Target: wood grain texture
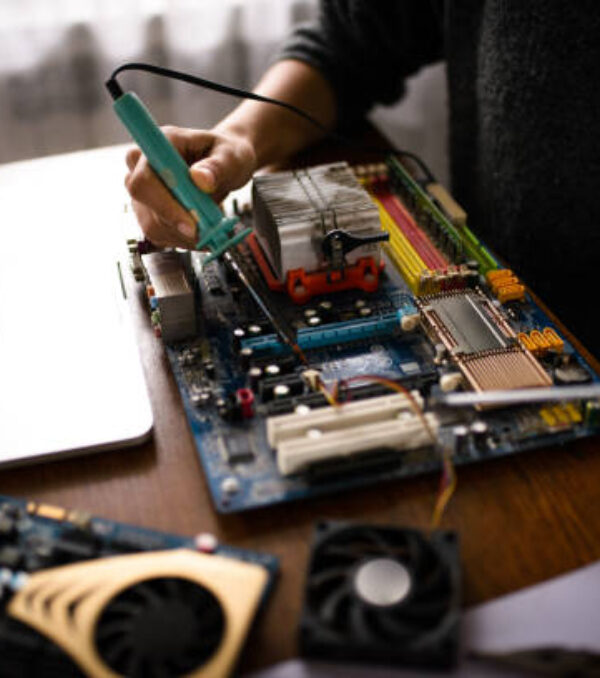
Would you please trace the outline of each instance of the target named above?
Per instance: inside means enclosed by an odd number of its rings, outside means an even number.
[[[159,341],[153,336],[140,295],[132,294],[131,302],[155,419],[154,439],[140,447],[0,472],[0,493],[83,509],[100,516],[182,534],[212,531],[222,540],[235,545],[270,552],[281,558],[281,573],[271,600],[249,639],[241,666],[253,670],[296,655],[296,624],[300,614],[305,570],[314,521],[324,518],[426,528],[429,523],[439,480],[433,475],[356,490],[308,502],[284,505],[233,516],[218,516],[213,509],[174,380]],[[441,526],[456,529],[460,535],[464,578],[464,604],[473,604],[528,586],[600,558],[600,441],[590,439],[579,443],[459,468],[457,490]]]

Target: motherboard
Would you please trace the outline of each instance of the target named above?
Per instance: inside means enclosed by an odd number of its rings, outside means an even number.
[[[561,443],[598,433],[600,404],[593,398],[524,403],[505,408],[492,405],[449,409],[435,406],[440,394],[463,391],[478,393],[573,386],[599,381],[596,374],[534,299],[523,281],[485,246],[467,224],[467,215],[442,186],[394,156],[379,164],[354,167],[341,163],[256,177],[252,191],[252,205],[233,205],[241,229],[251,227],[254,232],[225,257],[213,260],[203,251],[156,250],[145,240],[129,240],[132,271],[146,289],[151,322],[165,346],[215,506],[221,512],[239,511],[442,469],[441,448],[459,465]]]

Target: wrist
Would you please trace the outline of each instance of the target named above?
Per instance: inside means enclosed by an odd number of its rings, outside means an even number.
[[[251,157],[252,169],[253,172],[261,167],[265,164],[265,145],[262,140],[265,136],[264,131],[264,126],[261,126],[260,121],[257,121],[252,117],[249,121],[243,111],[237,109],[217,124],[212,131],[217,135],[229,139],[245,158]],[[240,106],[244,107],[244,103]]]

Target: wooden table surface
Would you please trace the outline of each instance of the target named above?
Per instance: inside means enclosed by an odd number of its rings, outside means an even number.
[[[239,546],[271,552],[280,558],[281,574],[265,612],[251,633],[241,664],[246,669],[255,669],[296,655],[296,628],[301,608],[304,573],[314,521],[327,518],[426,528],[429,524],[439,479],[434,475],[386,483],[311,501],[276,506],[238,515],[222,516],[214,511],[177,389],[160,342],[154,337],[140,296],[135,295],[131,302],[155,420],[154,439],[140,447],[26,467],[0,471],[0,493],[86,510],[103,517],[182,534],[211,531],[223,541]],[[600,440],[585,440],[567,446],[523,454],[458,468],[458,486],[441,526],[457,530],[460,535],[464,582],[464,605],[470,605],[525,587],[600,559]]]

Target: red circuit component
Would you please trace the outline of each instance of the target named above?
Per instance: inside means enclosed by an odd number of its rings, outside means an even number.
[[[379,276],[384,267],[384,261],[377,262],[373,257],[362,257],[355,264],[345,267],[343,271],[322,271],[307,273],[302,269],[296,269],[288,271],[285,282],[279,281],[275,276],[254,234],[252,232],[245,241],[248,245],[270,289],[276,291],[286,291],[291,299],[296,303],[301,304],[305,303],[314,296],[352,289],[361,289],[367,292],[373,292],[377,290],[379,282]]]
[[[389,189],[386,185],[380,184],[374,187],[373,192],[417,252],[427,266],[433,270],[440,269],[445,269],[449,266],[449,262],[439,251],[424,231],[417,224],[415,220],[398,199]]]
[[[254,405],[254,394],[252,390],[248,388],[241,388],[236,391],[236,400],[240,408],[243,419],[248,419],[254,417],[253,403]]]

